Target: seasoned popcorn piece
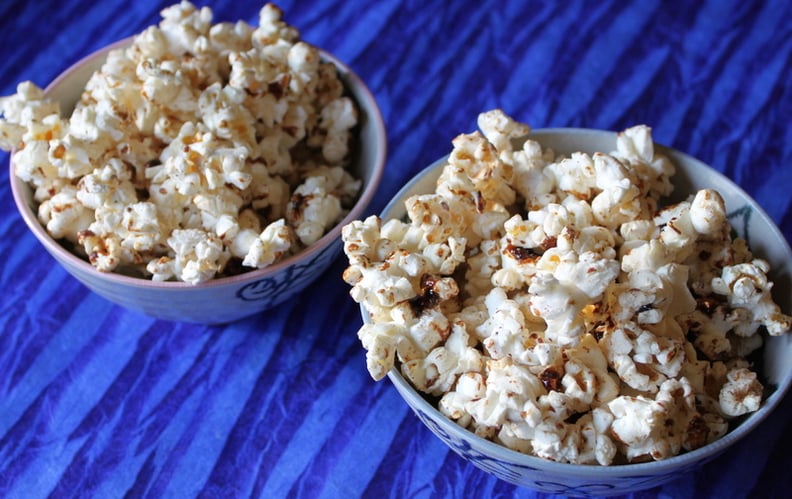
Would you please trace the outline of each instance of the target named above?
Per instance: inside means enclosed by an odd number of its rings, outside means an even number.
[[[381,228],[379,218],[372,216],[364,222],[359,222],[343,227],[342,234],[345,249],[354,263],[344,272],[344,278],[352,287],[350,294],[357,301],[365,305],[373,321],[389,323],[399,327],[385,330],[400,332],[383,345],[392,345],[393,349],[380,348],[377,352],[370,353],[368,364],[377,368],[371,376],[380,376],[393,366],[393,359],[382,356],[398,351],[399,360],[405,363],[414,361],[410,371],[417,381],[426,378],[423,361],[437,345],[449,336],[451,325],[444,312],[449,305],[453,307],[459,291],[456,281],[443,275],[453,273],[465,244],[452,239],[445,244],[427,246],[424,253],[410,252],[402,247],[401,241],[381,237],[388,234],[392,237],[404,237],[408,232],[398,230],[401,224],[392,222]],[[371,345],[381,345],[372,338]]]
[[[269,266],[278,261],[285,256],[292,245],[292,233],[288,226],[286,226],[285,221],[282,219],[268,225],[258,237],[251,244],[247,254],[244,258],[242,264],[247,267],[262,268]]]
[[[572,283],[562,282],[555,278],[552,273],[543,272],[534,276],[528,291],[531,296],[530,302],[532,314],[543,319],[547,324],[545,335],[548,339],[561,345],[575,345],[585,331],[585,324],[581,312],[588,303],[587,296]]]
[[[398,324],[387,322],[365,324],[358,332],[358,337],[363,347],[366,351],[366,363],[368,371],[374,380],[381,380],[393,366],[396,353],[397,344],[405,337],[404,327]]]
[[[156,206],[152,203],[148,202],[139,202],[127,205],[123,212],[122,220],[123,234],[120,244],[124,248],[137,253],[143,253],[155,250],[162,242],[162,236],[158,219]]]
[[[188,1],[184,1],[165,8],[160,12],[162,19],[159,26],[168,41],[170,50],[179,55],[190,51],[197,43],[199,39],[207,34],[212,22],[212,12],[210,8],[206,7],[198,9]]]
[[[289,68],[298,75],[304,77],[318,70],[321,62],[318,50],[314,47],[307,43],[299,41],[293,45],[289,49],[287,61]],[[300,83],[307,84],[311,81],[306,79]]]
[[[582,314],[583,310],[598,303],[609,285],[619,275],[619,265],[617,261],[592,251],[587,251],[579,255],[574,251],[573,234],[565,228],[559,240],[563,242],[553,249],[545,252],[540,261],[540,268],[546,258],[552,263],[536,274],[532,279],[528,288],[532,312],[535,316],[543,318],[547,324],[546,337],[562,345],[575,345],[585,330],[585,319]]]
[[[137,64],[136,75],[141,87],[140,92],[144,100],[150,108],[155,109],[162,115],[175,118],[180,121],[187,121],[187,117],[198,112],[199,102],[199,97],[205,95],[188,80],[188,75],[184,73],[175,61],[166,60],[162,61],[156,61],[145,59]],[[210,85],[210,89],[215,87]]]
[[[633,220],[623,223],[619,228],[619,233],[624,241],[621,247],[628,247],[631,242],[635,242],[650,241],[657,238],[659,232],[657,227],[652,220],[639,219],[637,220]]]
[[[104,234],[100,236],[90,230],[86,230],[78,233],[78,244],[82,247],[90,262],[97,270],[104,272],[111,272],[115,270],[124,259],[120,238],[114,234]],[[170,270],[170,277],[174,272]]]
[[[35,200],[40,202],[51,197],[60,190],[62,186],[72,184],[68,180],[59,178],[57,174],[57,168],[50,163],[49,158],[48,142],[41,140],[26,141],[23,148],[15,150],[12,154],[15,175],[35,188]]]
[[[757,334],[759,325],[755,321],[751,311],[746,308],[732,307],[723,301],[711,297],[699,300],[696,311],[681,315],[676,319],[685,326],[689,338],[698,351],[711,360],[731,360],[744,358],[762,346],[764,342],[762,334]]]
[[[587,297],[584,306],[598,302],[606,289],[619,273],[619,265],[617,261],[602,255],[595,251],[585,251],[578,254],[573,248],[563,257],[554,269],[553,274],[559,281],[574,285]],[[558,248],[562,251],[566,248],[560,243]],[[562,233],[562,240],[567,240],[566,234]]]
[[[710,189],[705,189],[697,192],[690,205],[690,213],[691,223],[696,231],[700,234],[707,237],[720,239],[727,235],[729,227],[724,200],[718,192]]]
[[[92,211],[81,204],[77,197],[77,189],[67,184],[56,194],[39,206],[38,215],[40,221],[45,224],[48,232],[56,239],[64,238],[76,243],[78,233],[87,230],[93,219]]]
[[[381,254],[376,253],[378,243],[384,240],[380,239],[381,221],[376,215],[371,215],[363,221],[354,221],[346,225],[342,229],[342,240],[344,244],[344,251],[348,258],[351,264],[349,269],[353,269],[357,266],[368,266],[371,261],[383,261],[389,253]],[[348,280],[345,272],[344,280],[351,285],[355,284],[356,280],[352,281]],[[395,243],[387,245],[389,250],[395,246]],[[384,242],[391,242],[385,238]]]
[[[422,306],[423,295],[415,293],[409,280],[405,278],[397,278],[397,282],[402,286],[402,294],[392,294],[381,307],[371,306],[370,310],[381,318],[379,323],[371,323],[382,327],[362,328],[359,335],[367,351],[367,364],[374,379],[379,379],[393,367],[396,354],[402,363],[405,375],[416,383],[427,387],[435,383],[438,376],[447,377],[447,373],[434,373],[432,365],[443,362],[443,358],[454,353],[443,350],[435,351],[436,347],[448,338],[452,330],[452,326],[444,314],[435,308],[416,309]],[[436,295],[440,301],[450,299],[457,293],[453,280],[432,283],[432,295]],[[466,352],[465,356],[475,360],[474,352]],[[374,299],[382,297],[375,295]]]
[[[357,110],[352,101],[346,97],[341,97],[330,102],[322,109],[319,126],[326,131],[326,135],[322,150],[325,160],[332,164],[339,164],[349,153],[350,130],[358,123]]]
[[[319,239],[326,231],[337,223],[344,216],[343,199],[351,199],[359,189],[360,183],[356,181],[339,167],[318,169],[308,174],[303,183],[294,190],[286,211],[286,219],[293,228],[303,245],[309,245]]]
[[[477,121],[478,127],[486,138],[502,156],[505,153],[511,153],[513,149],[512,140],[527,135],[531,130],[530,126],[516,121],[499,109],[496,109],[479,114]]]
[[[656,334],[633,323],[625,323],[605,333],[601,341],[602,347],[611,367],[625,384],[638,391],[654,393],[667,379],[677,377],[685,361],[684,337],[678,336],[665,336]]]
[[[562,191],[564,195],[571,195],[577,198],[591,202],[595,195],[601,191],[603,186],[597,184],[597,173],[592,157],[584,153],[573,153],[569,158],[563,158],[559,161],[550,164],[545,168],[551,172],[555,182],[556,189]]]
[[[425,297],[425,279],[421,279],[424,288],[414,301],[409,304],[412,311],[413,320],[408,314],[402,315],[409,323],[408,333],[411,341],[423,355],[429,352],[448,337],[451,325],[446,315],[437,307],[419,309],[425,305],[422,301]],[[447,278],[445,282],[432,283],[432,295],[437,290],[438,300],[449,299],[456,295],[458,291],[453,280]]]
[[[199,97],[195,101],[198,107],[198,111],[202,117],[202,122],[211,133],[218,138],[229,141],[234,148],[241,148],[231,156],[240,158],[243,164],[245,159],[253,155],[257,147],[255,119],[249,109],[245,106],[246,92],[242,89],[227,85],[223,86],[219,82],[211,85],[202,91]]]
[[[452,237],[465,239],[472,242],[476,239],[471,230],[472,212],[466,209],[467,205],[463,202],[445,197],[437,194],[411,196],[405,204],[409,218],[422,236],[419,243],[420,248],[433,244],[440,243]]]
[[[696,248],[684,262],[689,267],[689,289],[698,296],[708,297],[713,295],[712,280],[720,277],[725,266],[753,261],[753,256],[747,248],[747,243],[741,238],[730,239],[730,237],[726,236],[721,239],[702,240],[697,241]]]
[[[486,362],[485,377],[478,373],[466,373],[459,377],[456,391],[448,392],[440,401],[441,411],[448,415],[470,415],[473,423],[477,426],[492,428],[499,427],[507,421],[520,421],[526,405],[532,405],[539,396],[546,392],[540,380],[528,370],[514,363],[508,357],[498,360],[490,360]]]
[[[465,324],[460,321],[456,321],[452,324],[447,338],[443,344],[435,347],[424,357],[402,362],[401,371],[407,379],[423,392],[439,396],[451,390],[460,374],[481,371],[484,363],[482,355],[471,344],[470,337],[466,330]]]
[[[672,162],[665,155],[657,153],[651,134],[651,128],[644,125],[639,125],[627,129],[617,134],[617,149],[610,154],[630,165],[631,169],[636,172],[645,192],[653,203],[649,206],[651,213],[655,201],[661,196],[669,195],[673,189],[670,179],[675,172],[675,168]]]
[[[624,223],[637,218],[645,218],[647,213],[651,212],[647,202],[648,198],[644,197],[638,186],[637,180],[634,172],[616,158],[603,153],[596,153],[592,156],[598,193],[591,201],[591,205],[595,220],[600,225],[613,229]]]
[[[216,274],[221,271],[229,256],[220,239],[210,233],[197,229],[183,229],[173,231],[167,242],[174,254],[174,274],[178,276],[180,280],[193,284],[197,284],[211,279]]]
[[[525,140],[521,150],[515,151],[511,154],[511,162],[513,169],[512,184],[514,189],[524,200],[524,209],[529,210],[534,210],[558,201],[558,197],[555,192],[555,178],[550,168],[545,167],[554,160],[552,150],[543,150],[541,144],[533,140]]]
[[[498,242],[494,241],[482,241],[476,251],[472,251],[465,261],[466,266],[464,282],[464,290],[467,295],[473,297],[484,297],[492,288],[494,285],[508,289],[516,287],[517,283],[510,285],[494,282],[494,275],[499,269],[501,262]]]
[[[643,396],[620,396],[609,403],[608,408],[614,416],[611,432],[621,451],[630,462],[647,457],[658,460],[674,456],[683,448],[691,450],[706,443],[706,437],[701,439],[701,433],[707,431],[704,422],[696,409],[695,396],[685,378],[667,380],[661,386],[654,399]]]
[[[241,193],[250,208],[259,212],[268,214],[268,219],[278,219],[284,217],[288,206],[292,188],[282,176],[270,174],[265,164],[258,161],[252,164],[246,163],[251,175],[251,179],[247,189]]]
[[[389,272],[389,264],[377,264],[379,265],[360,268],[348,269],[344,274],[344,278],[353,286],[349,293],[357,303],[365,304],[372,318],[387,320],[391,315],[391,310],[399,304],[416,297],[417,293],[410,279],[406,275]]]
[[[279,39],[287,41],[295,41],[299,36],[297,29],[282,20],[283,12],[278,6],[273,3],[266,3],[261,9],[259,13],[259,26],[256,30],[256,36],[253,40],[258,44],[266,44]]]
[[[243,201],[236,189],[223,186],[214,192],[209,192],[195,195],[192,199],[194,207],[199,210],[201,221],[201,228],[208,231],[212,231],[221,236],[222,229],[217,226],[224,224],[233,223],[238,227],[237,219],[241,218],[241,212],[243,205]],[[224,234],[233,236],[236,233],[230,233],[226,230]]]
[[[242,52],[252,47],[251,36],[254,28],[243,21],[238,21],[233,23],[227,22],[219,22],[213,25],[209,28],[208,39],[213,52],[224,54],[232,54]],[[223,63],[228,64],[227,60],[216,61],[217,70],[221,68]],[[155,31],[154,36],[156,36],[156,31],[149,28],[140,35],[143,36],[149,31]]]
[[[727,381],[720,390],[719,397],[720,408],[725,416],[734,417],[753,412],[759,409],[762,399],[763,388],[757,377],[756,373],[744,368],[737,368],[728,372],[727,377]]]
[[[455,387],[444,394],[438,404],[438,410],[453,420],[457,421],[459,425],[468,428],[471,424],[473,417],[465,406],[476,400],[480,400],[485,394],[485,386],[484,376],[478,372],[463,373],[459,376]]]
[[[623,224],[621,228],[625,241],[620,251],[623,271],[628,272],[644,269],[653,271],[669,263],[684,263],[689,269],[687,286],[700,295],[711,295],[710,282],[724,264],[732,261],[736,254],[728,235],[729,229],[722,200],[716,192],[701,189],[691,200],[663,208],[654,218],[654,230],[648,223],[630,222]]]
[[[754,258],[753,262],[724,267],[721,277],[713,279],[712,284],[714,292],[727,298],[729,304],[732,308],[744,310],[748,319],[735,328],[734,332],[741,336],[750,336],[754,334],[759,326],[764,326],[770,335],[780,335],[789,331],[792,326],[792,317],[781,313],[779,306],[772,300],[771,291],[773,283],[768,280],[766,274],[769,270],[769,266],[766,261]]]
[[[349,172],[342,167],[338,166],[319,166],[306,172],[305,176],[322,176],[327,178],[328,184],[332,186],[332,193],[341,200],[342,207],[347,208],[353,204],[359,194],[362,184],[362,180],[354,178]]]
[[[79,165],[80,161],[72,161],[75,155],[81,156],[82,152],[66,148],[63,142],[64,134],[67,124],[56,114],[44,116],[41,120],[33,120],[26,126],[27,130],[23,134],[12,154],[15,175],[27,182],[36,190],[37,200],[47,199],[53,195],[62,184],[70,183],[71,177],[66,177],[82,167],[68,168],[75,164]]]
[[[93,113],[87,116],[82,116],[89,113],[75,111],[68,125],[68,133],[62,137],[53,139],[49,146],[49,159],[53,167],[57,169],[59,177],[70,179],[77,179],[94,171],[94,164],[101,163],[106,152],[112,147],[115,137],[120,137],[120,132],[113,130],[112,125],[101,123],[102,119]],[[84,118],[87,123],[83,125],[79,123],[78,118]],[[82,133],[77,132],[82,128]]]
[[[286,218],[295,229],[296,235],[305,246],[310,245],[321,237],[329,227],[333,226],[343,213],[339,198],[330,193],[331,188],[328,184],[327,177],[322,176],[310,177],[294,191],[286,212]]]
[[[112,205],[116,204],[125,205],[137,203],[138,197],[135,186],[132,182],[130,173],[122,161],[116,158],[111,158],[102,168],[98,168],[80,178],[77,184],[78,190],[76,194],[77,199],[86,207],[95,210],[105,205]]]
[[[32,130],[44,123],[51,116],[57,117],[60,112],[58,104],[45,99],[43,90],[30,81],[18,84],[15,94],[0,98],[0,143],[0,149],[10,150],[18,146],[23,139],[32,140],[49,140],[47,131],[42,129],[44,136],[36,137]],[[62,126],[56,120],[52,125],[56,125],[55,132]]]
[[[430,268],[436,269],[436,272],[442,275],[450,275],[465,261],[465,257],[464,253],[466,248],[465,239],[461,238],[449,237],[446,242],[433,244],[427,246],[423,248],[422,255],[429,264]]]
[[[449,164],[439,179],[437,192],[441,194],[457,191],[465,191],[475,199],[475,205],[479,207],[478,211],[486,211],[494,206],[509,206],[515,201],[515,192],[510,185],[513,172],[512,166],[500,160],[498,156],[498,150],[479,132],[457,136],[452,142],[454,147],[449,157]],[[452,180],[460,177],[468,186],[451,188]],[[449,183],[448,189],[443,185]]]
[[[573,197],[568,197],[560,204],[551,203],[540,210],[528,212],[528,220],[522,220],[517,214],[505,223],[506,234],[501,240],[503,268],[493,276],[493,283],[511,289],[530,283],[533,275],[542,270],[560,273],[556,277],[567,276],[572,272],[585,270],[580,266],[576,266],[578,261],[595,262],[595,266],[613,266],[609,261],[615,258],[613,234],[605,228],[593,225],[591,211],[588,204]],[[615,265],[611,273],[607,272],[591,279],[595,274],[591,267],[585,269],[587,276],[585,285],[589,288],[584,292],[593,297],[603,291],[593,289],[602,286],[599,277],[610,280],[617,269]]]
[[[612,416],[603,410],[595,409],[591,413],[585,414],[573,423],[556,424],[552,425],[545,423],[538,425],[530,442],[533,453],[540,457],[558,462],[564,462],[576,464],[593,464],[608,465],[612,463],[618,449],[609,435],[609,427]]]
[[[654,270],[640,269],[628,273],[620,282],[612,285],[608,290],[609,305],[615,324],[633,321],[642,325],[656,324],[692,312],[696,307],[695,300],[687,287],[688,277],[688,267],[675,263],[668,263]]]
[[[496,360],[507,356],[518,360],[526,354],[526,345],[528,341],[528,336],[531,332],[526,329],[526,322],[522,312],[516,302],[509,299],[504,291],[500,288],[495,288],[485,297],[488,319],[476,327],[477,336],[483,339],[482,343],[487,354],[492,358]]]
[[[501,239],[497,247],[501,248],[501,268],[496,270],[492,276],[492,282],[497,286],[510,290],[517,289],[530,282],[531,277],[538,271],[536,264],[544,251],[540,245],[547,239],[539,226],[528,220],[524,220],[519,215],[515,215],[504,223],[505,234]],[[533,232],[540,232],[535,236]],[[541,242],[537,243],[538,238]]]
[[[605,355],[592,335],[585,335],[576,347],[564,349],[564,356],[567,360],[564,364],[564,372],[561,382],[564,392],[577,402],[579,412],[584,412],[608,403],[619,395],[619,384],[617,378],[610,373]]]

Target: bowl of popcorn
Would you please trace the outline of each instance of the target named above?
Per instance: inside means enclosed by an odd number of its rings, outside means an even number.
[[[533,130],[496,109],[478,116],[479,131],[454,138],[452,152],[420,173],[397,194],[381,215],[349,223],[341,233],[349,265],[343,276],[361,309],[364,323],[357,334],[366,352],[367,369],[376,381],[387,376],[422,422],[464,459],[504,480],[544,492],[577,495],[616,495],[660,485],[713,459],[755,429],[781,401],[792,383],[791,284],[792,250],[764,211],[731,181],[694,158],[653,142],[649,126],[635,126],[620,132],[580,129]]]
[[[78,61],[43,90],[30,82],[20,83],[16,94],[0,100],[0,146],[11,151],[11,180],[13,195],[22,218],[42,244],[66,270],[97,293],[118,304],[163,319],[205,323],[223,323],[245,317],[288,300],[322,274],[341,252],[340,227],[364,215],[380,180],[386,157],[386,138],[382,117],[373,95],[354,72],[330,54],[302,40],[298,30],[284,21],[281,9],[269,3],[260,10],[258,27],[243,22],[213,22],[211,10],[183,2],[163,10],[160,23]]]

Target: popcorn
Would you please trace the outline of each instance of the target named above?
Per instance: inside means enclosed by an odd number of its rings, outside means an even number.
[[[245,266],[259,268],[264,268],[281,259],[284,254],[291,248],[293,239],[291,230],[286,225],[284,220],[280,219],[268,225],[257,238],[253,239],[247,254],[241,263]]]
[[[123,212],[122,219],[122,226],[125,230],[123,239],[121,241],[121,246],[130,250],[143,253],[155,250],[157,245],[161,238],[161,233],[160,228],[156,214],[156,207],[153,203],[147,202],[140,202],[127,205]]]
[[[495,109],[480,114],[478,118],[478,125],[486,139],[493,145],[498,152],[503,153],[507,153],[511,152],[513,148],[511,143],[512,139],[523,137],[528,134],[531,130],[529,126],[518,122],[508,116],[501,109]]]
[[[441,411],[450,414],[459,408],[462,412],[470,414],[478,426],[487,427],[498,427],[508,420],[520,420],[519,413],[525,411],[525,406],[546,392],[539,378],[523,367],[515,364],[508,357],[498,360],[489,360],[484,368],[486,377],[478,373],[462,374],[470,381],[463,384],[463,386],[443,397],[440,403]]]
[[[88,228],[92,218],[90,211],[79,202],[76,189],[70,186],[65,186],[62,190],[42,203],[39,207],[39,218],[45,225],[49,233],[56,238],[69,238],[73,243],[78,233]]]
[[[320,120],[320,128],[326,131],[326,135],[322,150],[324,157],[331,162],[339,162],[349,154],[348,147],[350,136],[350,131],[357,122],[357,112],[353,102],[348,98],[342,97],[329,102],[322,110]]]
[[[421,357],[404,362],[403,370],[410,381],[424,392],[439,396],[450,391],[457,381],[458,376],[464,373],[480,371],[483,367],[483,359],[480,353],[470,345],[470,338],[463,323],[459,321],[450,325],[450,331],[447,338],[443,344],[432,348],[425,357]]]
[[[59,111],[59,104],[45,100],[44,91],[30,82],[22,82],[17,87],[17,94],[0,98],[0,110],[4,117],[0,125],[0,145],[5,151],[16,147],[26,134],[31,135],[27,140],[48,140],[58,133],[51,133],[49,138],[46,130],[44,136],[38,137],[35,131],[37,127],[51,123],[55,132],[62,128],[57,118]]]
[[[611,367],[617,374],[623,383],[632,388],[641,392],[655,393],[663,382],[678,375],[685,360],[685,353],[682,338],[671,338],[655,334],[634,324],[627,323],[606,333],[601,340],[601,344]]]
[[[395,367],[418,390],[438,399],[437,408],[460,426],[517,451],[560,462],[605,465],[663,459],[703,446],[725,435],[732,419],[760,408],[763,388],[746,356],[763,346],[763,333],[785,334],[792,322],[772,300],[767,263],[752,256],[744,240],[732,237],[723,199],[715,190],[704,189],[676,204],[660,207],[661,198],[671,193],[674,165],[655,148],[648,126],[631,127],[617,135],[616,151],[560,156],[524,135],[531,130],[496,109],[479,115],[479,132],[458,136],[433,193],[414,195],[405,201],[406,218],[383,221],[375,216],[343,226],[342,237],[349,264],[343,275],[353,299],[362,304],[369,318],[359,331],[370,375],[379,380]]]
[[[495,288],[485,297],[485,304],[488,318],[482,323],[476,327],[477,337],[483,338],[482,344],[491,358],[496,359],[507,357],[520,358],[527,353],[525,347],[526,340],[522,335],[530,333],[526,328],[526,320],[517,303],[513,300],[509,300],[505,292],[500,288]]]
[[[599,348],[595,339],[590,334],[583,338],[578,346],[564,351],[568,359],[563,362],[564,372],[561,383],[564,392],[574,401],[576,410],[580,412],[585,412],[591,407],[599,407],[608,403],[619,395],[619,379],[611,374],[608,361],[603,351]],[[558,361],[550,363],[539,361],[540,365],[557,365]],[[563,360],[562,354],[559,348],[558,355]]]
[[[693,443],[692,438],[685,438],[689,430],[699,431],[698,423],[691,424],[696,416],[695,397],[685,379],[678,380],[673,379],[665,381],[654,399],[643,396],[620,396],[609,403],[608,408],[614,417],[610,430],[620,449],[629,461],[645,458],[658,460],[674,456],[678,453],[685,443]]]
[[[762,398],[762,385],[758,382],[756,373],[750,371],[744,368],[738,368],[730,371],[727,375],[727,381],[720,390],[719,397],[719,401],[722,412],[727,416],[734,417],[757,411],[760,406]]]
[[[101,272],[117,271],[158,280],[182,280],[195,284],[235,272],[238,267],[264,268],[314,243],[343,218],[356,199],[362,183],[350,173],[354,131],[359,119],[356,103],[345,94],[334,64],[322,60],[318,49],[300,39],[299,32],[283,20],[282,10],[269,3],[261,8],[258,28],[243,22],[213,24],[211,9],[184,1],[163,9],[161,22],[137,35],[129,47],[111,51],[101,69],[92,75],[70,116],[61,118],[58,103],[49,101],[42,90],[30,82],[19,83],[16,94],[0,99],[0,147],[13,151],[15,174],[33,187],[41,221],[53,237],[74,243],[74,251],[85,257]]]
[[[735,333],[741,336],[750,336],[754,334],[760,325],[764,326],[770,335],[779,335],[789,330],[792,325],[792,317],[781,313],[778,305],[774,303],[770,294],[772,283],[768,281],[766,274],[769,270],[769,264],[759,258],[752,261],[724,267],[721,277],[713,279],[712,284],[714,292],[719,295],[726,295],[729,306],[733,309],[743,311],[747,319],[734,329]]]
[[[150,263],[148,270],[155,275],[155,280],[176,276],[181,280],[193,284],[205,281],[212,278],[227,261],[228,255],[221,240],[214,235],[198,229],[182,229],[173,231],[171,236],[167,239],[167,243],[175,255],[172,259],[163,257],[156,261],[158,265],[157,269]]]
[[[285,215],[286,219],[293,228],[301,242],[306,246],[315,242],[343,215],[342,198],[349,197],[350,191],[355,192],[359,189],[360,182],[355,180],[340,167],[330,169],[326,168],[307,173],[304,182],[295,189],[287,206]]]

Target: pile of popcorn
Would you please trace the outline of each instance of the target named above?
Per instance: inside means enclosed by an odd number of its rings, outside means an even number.
[[[771,299],[767,262],[753,257],[744,239],[732,239],[723,199],[713,190],[700,190],[681,203],[660,207],[659,200],[671,193],[674,167],[668,158],[656,152],[648,126],[636,126],[619,133],[615,152],[558,156],[534,140],[517,141],[531,130],[496,109],[478,116],[479,131],[458,136],[433,193],[413,196],[406,200],[407,218],[384,221],[375,216],[344,226],[342,235],[349,266],[343,274],[354,300],[364,305],[369,318],[359,331],[370,375],[379,380],[395,365],[416,388],[435,401],[443,414],[479,435],[516,450],[558,462],[606,465],[664,459],[702,446],[724,435],[735,418],[759,409],[764,389],[748,356],[763,346],[762,331],[776,336],[789,331],[792,321]]]
[[[212,11],[184,1],[163,10],[161,22],[137,35],[129,47],[111,51],[101,69],[92,75],[70,117],[61,117],[58,103],[48,100],[41,89],[29,81],[20,84],[15,95],[0,99],[0,148],[13,151],[14,174],[32,186],[40,220],[54,238],[68,241],[100,271],[131,273],[159,280],[179,280],[195,284],[247,268],[264,268],[313,243],[341,220],[357,197],[361,184],[349,171],[354,128],[359,118],[355,102],[346,96],[334,64],[321,60],[318,49],[301,40],[298,30],[284,22],[279,8],[269,3],[261,9],[257,29],[244,22],[212,24]]]

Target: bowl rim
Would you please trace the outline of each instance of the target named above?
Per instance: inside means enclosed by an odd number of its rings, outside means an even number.
[[[387,135],[382,112],[372,91],[352,68],[324,49],[312,45],[319,51],[321,59],[333,63],[348,90],[354,89],[355,98],[360,109],[367,109],[366,119],[371,125],[375,138],[376,149],[370,179],[364,186],[353,206],[345,216],[319,239],[297,253],[265,268],[252,270],[236,275],[211,279],[197,284],[192,284],[182,281],[155,281],[149,278],[135,277],[113,272],[101,272],[88,262],[63,246],[50,235],[26,202],[24,192],[31,187],[16,176],[14,169],[13,151],[9,153],[8,165],[12,196],[18,212],[28,227],[43,246],[65,264],[82,272],[91,273],[103,280],[130,287],[163,290],[169,289],[186,291],[236,285],[270,277],[300,261],[308,260],[334,243],[340,238],[342,227],[363,215],[374,198],[383,177],[387,158]],[[133,35],[111,43],[82,57],[56,76],[44,89],[46,97],[74,72],[78,71],[85,65],[107,57],[109,52],[129,46],[138,35]]]
[[[739,425],[719,439],[694,450],[685,452],[662,460],[604,466],[596,464],[579,464],[556,462],[518,451],[479,436],[442,414],[439,409],[424,399],[418,391],[401,374],[395,365],[388,371],[387,376],[414,411],[418,409],[427,414],[441,426],[443,430],[456,439],[469,441],[488,455],[515,466],[568,476],[574,475],[594,479],[628,478],[676,471],[680,469],[699,465],[713,459],[744,438],[765,420],[778,406],[792,387],[792,369],[778,384],[770,395],[763,400],[760,409],[748,415]],[[662,153],[673,156],[677,166],[680,159],[697,168],[704,168],[707,174],[726,184],[747,201],[762,219],[768,222],[767,227],[782,244],[781,250],[792,260],[792,249],[781,231],[760,205],[737,184],[720,172],[691,155],[660,143],[654,142]],[[418,183],[428,176],[439,173],[447,162],[448,154],[431,163],[409,179],[380,212],[380,217],[385,221],[387,216],[405,202],[405,195]],[[527,138],[561,134],[615,139],[619,132],[600,129],[573,127],[532,128]],[[361,303],[360,310],[364,322],[369,321],[365,308]]]

